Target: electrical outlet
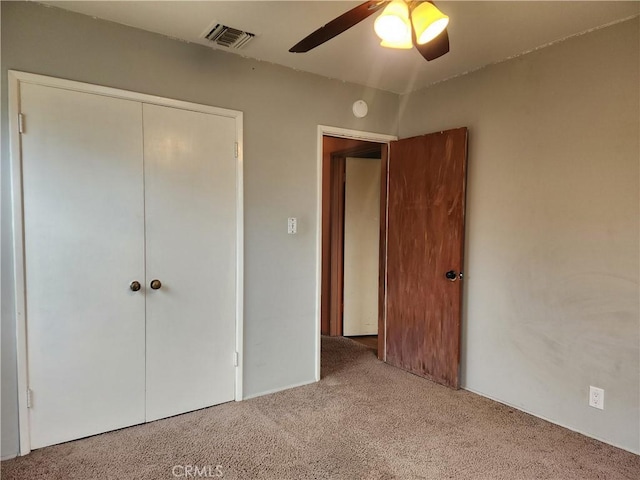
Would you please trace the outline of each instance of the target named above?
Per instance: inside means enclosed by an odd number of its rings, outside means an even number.
[[[590,386],[589,401],[589,406],[599,409],[604,410],[604,390],[598,387]]]

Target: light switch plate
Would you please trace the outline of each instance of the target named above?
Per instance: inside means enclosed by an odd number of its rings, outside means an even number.
[[[297,232],[297,218],[295,217],[289,217],[288,220],[288,234],[296,234]]]

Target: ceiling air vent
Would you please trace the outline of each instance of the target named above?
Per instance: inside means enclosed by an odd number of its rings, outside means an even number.
[[[227,26],[220,24],[215,24],[213,27],[208,29],[203,36],[207,40],[221,46],[229,48],[239,49],[248,43],[255,35],[251,33],[246,32]]]

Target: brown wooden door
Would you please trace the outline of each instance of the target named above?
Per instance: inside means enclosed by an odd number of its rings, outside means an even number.
[[[391,142],[388,164],[386,258],[385,359],[387,363],[454,388],[459,388],[462,282],[459,276],[463,266],[466,159],[467,155],[467,128],[460,128]],[[455,281],[449,280],[445,274],[451,271],[455,272]]]

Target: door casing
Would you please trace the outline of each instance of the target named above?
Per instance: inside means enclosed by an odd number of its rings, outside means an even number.
[[[28,83],[136,101],[228,117],[235,119],[236,125],[237,152],[236,167],[237,172],[236,193],[236,307],[235,315],[236,327],[236,349],[238,356],[235,377],[235,400],[240,401],[243,397],[242,385],[243,371],[243,261],[244,242],[243,229],[243,117],[242,112],[107,87],[11,70],[8,73],[9,107],[9,131],[11,176],[12,220],[13,232],[15,301],[16,337],[20,455],[26,455],[31,451],[29,433],[28,401],[27,396],[28,380],[26,324],[26,293],[25,288],[23,219],[20,126],[20,84]],[[25,118],[25,131],[29,128]]]
[[[397,136],[342,128],[322,125],[318,125],[317,134],[317,179],[318,179],[316,196],[317,200],[316,251],[316,323],[315,327],[316,337],[316,365],[315,380],[319,381],[321,377],[321,329],[322,307],[322,239],[323,227],[322,223],[323,201],[323,138],[325,135],[339,138],[360,140],[370,142],[383,144],[382,152],[383,158],[383,164],[386,157],[386,149],[383,145],[387,145],[392,141],[397,140]],[[383,336],[379,334],[378,338],[379,352],[381,351],[380,346]],[[383,311],[379,308],[379,312]]]

